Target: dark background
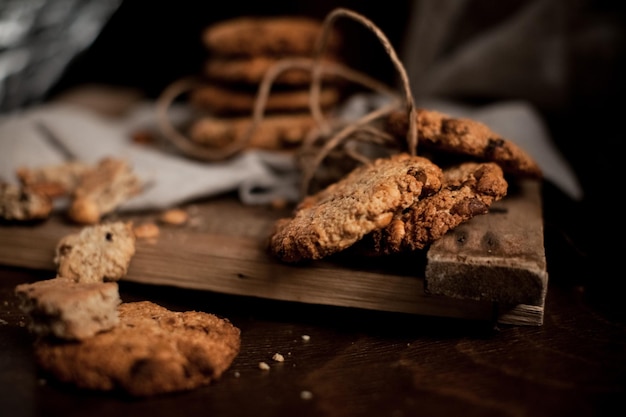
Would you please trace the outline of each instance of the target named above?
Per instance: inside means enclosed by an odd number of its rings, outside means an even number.
[[[570,49],[566,102],[548,107],[539,102],[534,103],[545,121],[556,144],[575,170],[585,193],[583,201],[573,201],[550,184],[545,184],[544,197],[546,249],[551,280],[561,280],[570,285],[584,285],[591,300],[602,297],[602,308],[615,315],[622,315],[623,271],[620,260],[626,248],[623,224],[626,218],[623,208],[624,146],[623,121],[626,116],[624,101],[625,92],[624,35],[623,30],[609,41],[581,43]],[[336,6],[346,7],[367,16],[382,30],[400,52],[410,15],[411,1],[376,2],[340,1],[293,2],[287,1],[234,1],[216,2],[127,0],[122,3],[91,47],[74,59],[61,79],[49,93],[49,98],[73,86],[85,83],[101,83],[139,88],[149,97],[156,97],[172,80],[198,72],[207,54],[200,41],[201,31],[211,23],[239,15],[306,15],[322,18]],[[345,60],[355,68],[388,83],[396,82],[395,72],[371,34],[356,24],[345,22],[340,27],[346,35]],[[574,2],[568,22],[568,29],[573,33],[589,25],[624,28],[623,2],[607,1]],[[472,18],[461,22],[450,42],[452,46],[483,26],[503,18],[503,8],[485,0],[469,1],[473,9]],[[464,96],[449,98],[479,104],[518,97]],[[509,10],[524,4],[522,0],[505,2]]]

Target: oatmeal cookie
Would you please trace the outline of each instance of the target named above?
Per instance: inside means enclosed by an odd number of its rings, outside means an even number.
[[[234,59],[215,57],[207,60],[204,66],[204,74],[209,79],[217,83],[259,85],[263,79],[268,70],[280,60],[280,58],[269,57],[265,56],[256,56],[247,58]],[[293,68],[283,72],[274,80],[273,85],[279,85],[297,87],[308,86],[312,80],[311,71],[297,68]],[[323,77],[324,82],[337,82],[338,78],[330,74],[325,74]],[[321,61],[322,64],[335,62],[339,59],[328,57]]]
[[[244,115],[248,116],[252,113],[257,97],[257,91],[228,88],[212,84],[207,84],[190,92],[189,97],[189,102],[192,107],[209,112],[215,115],[223,116]],[[272,91],[268,96],[264,108],[266,112],[301,112],[309,109],[309,88],[303,88],[277,91]],[[319,102],[321,108],[326,109],[339,103],[341,96],[338,86],[326,86],[321,89]]]
[[[52,336],[63,339],[78,340],[89,338],[102,331],[109,330],[119,323],[117,307],[121,303],[118,290],[118,284],[114,282],[77,283],[75,280],[63,277],[56,278],[18,285],[15,289],[15,293],[20,301],[20,309],[30,318],[29,329],[32,333],[41,336]]]
[[[495,133],[483,123],[466,118],[454,118],[443,113],[424,109],[417,109],[417,124],[419,144],[426,149],[466,155],[484,161],[494,162],[501,166],[505,173],[520,177],[541,178],[543,173],[535,160],[524,150],[512,142]],[[405,137],[409,126],[407,113],[403,111],[395,111],[386,118],[386,127],[389,132],[399,137]]]
[[[404,154],[397,154],[386,158],[380,158],[356,168],[344,178],[313,195],[304,198],[295,209],[293,217],[280,219],[276,223],[269,239],[269,250],[277,258],[286,262],[295,262],[308,259],[320,259],[349,247],[371,231],[385,227],[391,222],[395,213],[409,207],[419,200],[437,192],[441,188],[442,170],[426,158]]]
[[[265,116],[256,127],[246,147],[274,150],[293,149],[300,145],[308,132],[315,127],[315,123],[311,115],[307,113],[294,113],[292,114],[274,114]],[[253,121],[248,117],[228,117],[216,118],[206,117],[199,119],[192,123],[189,135],[191,140],[201,145],[215,148],[226,147],[246,134]]]
[[[501,199],[506,195],[508,187],[501,168],[496,163],[483,163],[467,162],[456,166],[444,169],[444,179],[442,188],[439,192],[416,202],[407,209],[397,212],[389,225],[382,229],[374,231],[360,242],[360,248],[367,247],[370,255],[387,254],[422,249],[452,229],[478,215],[487,213],[492,203]]]
[[[203,43],[211,54],[226,56],[257,56],[261,55],[272,56],[308,56],[313,52],[322,27],[321,22],[312,18],[300,16],[276,16],[272,17],[254,16],[243,16],[211,24],[203,31],[202,38]],[[327,49],[329,51],[335,51],[340,47],[341,41],[340,33],[335,29],[331,29]]]
[[[56,246],[54,262],[57,267],[58,275],[84,283],[89,282],[118,281],[126,274],[131,261],[135,253],[135,245],[136,239],[131,222],[119,222],[106,223],[84,227],[80,232],[63,237]]]
[[[109,331],[100,333],[79,343],[61,343],[45,339],[39,340],[35,345],[35,356],[39,366],[62,382],[70,383],[80,388],[105,391],[119,391],[135,397],[144,397],[193,389],[207,385],[219,379],[240,351],[240,330],[227,320],[208,313],[194,311],[173,312],[150,301],[123,303],[118,307],[120,323]]]
[[[12,184],[0,182],[0,219],[8,221],[31,221],[42,220],[48,218],[53,208],[52,200],[48,196],[37,191]]]

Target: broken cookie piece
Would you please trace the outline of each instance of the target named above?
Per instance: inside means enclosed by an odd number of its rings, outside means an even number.
[[[38,336],[53,336],[60,339],[81,340],[91,337],[100,332],[111,329],[119,323],[117,308],[121,301],[119,295],[117,283],[78,283],[72,279],[61,277],[20,285],[15,288],[15,293],[20,301],[20,309],[30,318],[29,329],[32,333]]]
[[[45,195],[33,190],[7,183],[0,183],[0,218],[9,221],[26,221],[46,219],[50,214],[53,208],[51,199]]]
[[[135,236],[132,223],[128,222],[114,222],[85,227],[80,232],[63,237],[57,244],[54,261],[57,266],[58,275],[75,280],[77,282],[91,282],[116,281],[125,276],[135,251]]]
[[[65,163],[56,165],[50,165],[39,167],[21,167],[17,170],[16,174],[21,184],[26,188],[42,193],[53,199],[59,197],[72,194],[80,182],[82,176],[87,172],[93,168],[91,165],[77,161],[70,161]]]
[[[103,216],[112,212],[131,197],[141,193],[141,183],[128,164],[123,160],[112,158],[104,158],[95,168],[82,175],[72,197],[72,202],[68,213],[69,219],[82,224],[97,224]]]

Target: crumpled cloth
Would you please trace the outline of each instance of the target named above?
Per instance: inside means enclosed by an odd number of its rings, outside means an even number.
[[[53,103],[6,115],[0,117],[0,181],[17,183],[16,170],[20,167],[34,168],[62,163],[72,158],[89,163],[95,163],[105,157],[125,158],[146,185],[145,191],[123,204],[118,210],[156,210],[168,208],[198,199],[235,191],[243,204],[266,204],[278,199],[295,202],[299,199],[299,173],[293,157],[287,154],[260,150],[249,150],[225,161],[213,162],[196,161],[182,155],[147,145],[136,144],[129,138],[136,129],[156,126],[154,103],[142,103],[124,118],[108,118],[73,105]],[[495,131],[524,148],[535,158],[544,172],[545,177],[573,199],[582,199],[582,192],[575,176],[567,162],[553,145],[550,137],[539,116],[529,104],[522,102],[506,102],[475,108],[444,101],[417,102],[421,106],[459,117],[469,117],[487,124]],[[353,120],[382,104],[385,100],[380,96],[363,94],[352,96],[336,115],[346,120]]]
[[[285,155],[266,151],[251,151],[243,153],[227,161],[210,163],[191,159],[146,145],[135,144],[131,140],[131,135],[138,126],[146,126],[151,117],[155,119],[153,107],[149,102],[122,120],[102,117],[92,112],[68,105],[51,104],[3,117],[0,122],[0,179],[7,182],[17,182],[15,173],[18,167],[36,168],[47,165],[55,165],[73,159],[95,164],[102,158],[110,156],[127,160],[145,185],[144,191],[121,206],[120,210],[164,209],[199,198],[237,191],[241,201],[247,204],[266,204],[279,197],[292,201],[297,199],[297,180],[295,164],[292,158]]]

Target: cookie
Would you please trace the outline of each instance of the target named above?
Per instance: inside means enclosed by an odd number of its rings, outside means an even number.
[[[307,133],[315,127],[315,122],[309,113],[294,113],[292,114],[274,114],[265,116],[256,127],[245,147],[252,148],[275,150],[294,149],[301,144]],[[190,128],[189,135],[191,140],[201,145],[216,148],[225,147],[247,134],[252,122],[251,117],[232,117],[212,118],[206,117],[193,122]]]
[[[79,343],[60,343],[44,339],[35,343],[35,357],[39,366],[59,380],[84,389],[121,392],[136,397],[144,397],[194,389],[211,383],[219,379],[230,366],[240,349],[240,330],[227,320],[208,313],[192,311],[175,312],[148,301],[123,303],[118,307],[120,323],[109,331],[98,334]]]
[[[536,162],[530,155],[517,145],[494,132],[485,124],[466,118],[454,118],[443,113],[424,109],[417,109],[417,124],[419,145],[426,149],[466,155],[484,161],[494,162],[501,166],[505,173],[515,176],[540,179],[542,175],[542,171]],[[404,111],[395,111],[388,115],[386,122],[386,130],[400,138],[405,138],[408,128],[408,114]]]
[[[292,217],[280,219],[276,222],[269,238],[268,248],[272,255],[285,262],[320,259],[346,249],[366,235],[374,230],[385,227],[391,222],[395,213],[412,205],[417,201],[435,193],[441,188],[442,170],[426,158],[404,154],[396,154],[386,158],[380,158],[356,168],[343,178],[315,194],[304,198],[296,207]]]
[[[268,71],[281,60],[278,58],[263,56],[254,56],[254,57],[238,58],[240,59],[213,57],[207,60],[204,66],[204,75],[210,80],[216,83],[238,84],[259,85]],[[310,85],[312,78],[312,71],[298,68],[292,68],[283,72],[273,81],[273,85],[300,87]],[[323,78],[323,82],[337,82],[338,78],[326,73]],[[338,60],[328,57],[321,61],[322,64],[335,62]]]
[[[197,88],[189,94],[189,104],[198,109],[207,111],[215,115],[229,116],[236,115],[251,115],[257,98],[257,91],[228,88],[210,84]],[[309,88],[304,88],[275,91],[271,91],[267,98],[264,108],[266,112],[301,112],[309,109]],[[321,89],[319,99],[320,107],[326,109],[337,104],[341,98],[339,88],[332,86],[326,86]]]
[[[382,229],[374,231],[360,242],[361,248],[367,248],[366,252],[372,255],[388,254],[422,249],[442,236],[450,230],[478,215],[486,214],[493,202],[500,200],[506,195],[508,186],[501,168],[495,163],[483,163],[467,162],[444,170],[443,186],[439,192],[416,202],[408,208],[396,213],[389,225]]]
[[[83,174],[72,196],[72,201],[67,215],[72,221],[82,224],[96,224],[106,215],[112,212],[130,198],[141,192],[141,182],[128,163],[121,159],[109,157],[103,159],[92,169]]]
[[[15,293],[20,301],[20,309],[30,318],[29,329],[32,333],[38,336],[53,336],[57,338],[73,340],[81,340],[91,337],[100,332],[111,329],[119,323],[117,308],[121,301],[119,295],[117,282],[78,283],[72,279],[61,277],[55,278],[16,286]]]
[[[12,184],[0,182],[0,219],[8,221],[33,221],[42,220],[48,218],[53,208],[52,200],[48,196],[37,191]]]
[[[136,239],[131,222],[119,222],[106,223],[84,227],[80,232],[68,235],[60,239],[55,249],[54,263],[57,267],[58,275],[64,277],[72,279],[77,282],[86,283],[109,281],[117,281],[125,276],[135,251],[135,245]]]
[[[51,198],[55,198],[73,193],[79,183],[82,176],[93,167],[88,164],[77,161],[70,161],[62,164],[32,168],[26,167],[21,167],[17,169],[16,174],[20,182],[23,186],[46,195]]]
[[[322,23],[316,19],[300,16],[243,16],[211,24],[202,32],[202,42],[212,55],[232,56],[257,56],[261,55],[272,56],[308,56],[313,53],[318,37],[321,33]],[[330,29],[326,51],[336,51],[340,47],[341,41],[340,33],[335,29]]]

